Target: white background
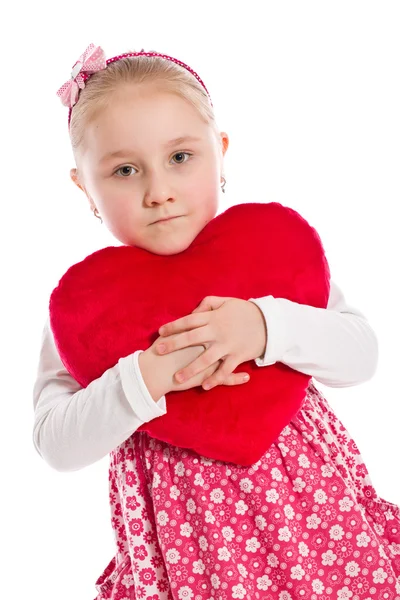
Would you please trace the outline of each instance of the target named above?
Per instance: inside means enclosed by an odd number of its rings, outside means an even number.
[[[79,472],[59,473],[49,467],[34,450],[32,390],[49,295],[67,268],[100,247],[117,243],[90,211],[85,196],[69,180],[69,169],[74,166],[67,133],[67,110],[56,96],[57,89],[69,79],[72,66],[91,42],[104,47],[107,57],[142,48],[170,54],[189,64],[206,83],[215,107],[219,126],[231,136],[225,163],[226,191],[221,210],[239,202],[280,202],[300,212],[320,233],[331,268],[332,277],[344,292],[346,300],[365,314],[378,335],[380,346],[379,366],[374,379],[360,386],[338,389],[318,385],[349,430],[361,450],[379,496],[400,504],[398,341],[400,333],[398,302],[400,131],[400,4],[392,1],[217,2],[80,2],[15,4],[3,9],[1,43],[1,109],[2,183],[0,213],[2,256],[1,332],[3,368],[1,454],[3,480],[1,498],[2,595],[8,588],[7,598],[31,598],[43,600],[91,600],[97,595],[93,584],[114,554],[108,499],[108,457]]]

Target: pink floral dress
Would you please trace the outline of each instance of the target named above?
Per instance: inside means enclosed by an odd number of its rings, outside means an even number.
[[[400,508],[377,495],[357,446],[321,394],[311,382],[302,408],[260,460],[247,468],[201,457],[193,452],[157,441],[143,432],[135,433],[111,453],[109,476],[112,524],[118,551],[96,583],[97,600],[229,600],[234,599],[259,600],[400,600]]]

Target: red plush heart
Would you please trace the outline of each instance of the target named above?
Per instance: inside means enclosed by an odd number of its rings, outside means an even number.
[[[148,347],[157,339],[159,326],[191,313],[207,295],[247,299],[270,295],[321,308],[326,308],[329,295],[330,272],[319,235],[298,213],[278,203],[261,204],[249,203],[233,206],[209,222],[185,251],[175,255],[161,256],[136,247],[126,246],[108,247],[95,252],[70,268],[63,276],[50,298],[50,322],[61,359],[69,372],[84,387],[118,362],[119,358]],[[267,367],[258,367],[254,361],[248,361],[236,369],[250,373],[250,382],[239,386],[218,386],[207,392],[200,387],[167,394],[167,414],[145,424],[140,428],[156,438],[178,446],[193,449],[203,456],[244,465],[252,464],[258,460],[300,408],[311,378],[280,363]]]

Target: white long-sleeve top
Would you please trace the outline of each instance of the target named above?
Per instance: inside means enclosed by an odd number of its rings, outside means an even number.
[[[33,440],[35,448],[47,463],[58,471],[74,471],[85,467],[101,459],[122,443],[143,424],[167,412],[165,395],[155,402],[147,389],[140,371],[138,360],[140,350],[120,359],[117,364],[84,388],[66,370],[57,351],[48,318],[43,331],[37,375],[33,390],[34,418]],[[376,370],[378,359],[378,343],[376,335],[364,315],[356,309],[348,306],[339,287],[332,281],[327,309],[317,308],[270,296],[251,300],[261,309],[267,325],[268,337],[264,356],[255,360],[259,368],[280,362],[312,377],[326,386],[343,387],[356,385],[371,379]]]

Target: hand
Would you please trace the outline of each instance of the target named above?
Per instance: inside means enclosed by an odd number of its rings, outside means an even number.
[[[156,351],[160,354],[164,354],[195,345],[205,344],[206,348],[205,352],[186,367],[175,374],[176,380],[181,383],[190,379],[222,359],[222,363],[217,371],[203,382],[203,389],[209,389],[224,382],[239,364],[256,358],[264,354],[267,341],[267,330],[263,315],[257,305],[252,302],[234,298],[209,296],[204,299],[192,314],[165,325],[159,329],[164,350],[160,350],[160,344],[157,340]],[[238,373],[242,381],[245,373]]]
[[[157,345],[162,339],[160,336],[146,351],[139,356],[139,364],[142,371],[142,375],[149,390],[155,399],[171,391],[182,391],[199,386],[218,369],[222,361],[217,361],[206,369],[190,379],[182,383],[177,383],[174,378],[174,374],[177,370],[185,367],[204,352],[206,346],[202,345],[193,346],[181,349],[162,356],[158,355],[155,349]],[[236,385],[243,382],[241,378],[238,374],[230,374],[223,383],[225,385]]]

